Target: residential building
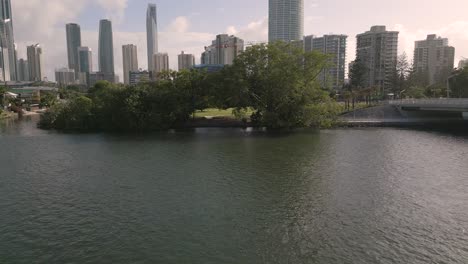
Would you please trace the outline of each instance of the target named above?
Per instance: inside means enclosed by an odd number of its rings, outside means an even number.
[[[414,60],[414,67],[417,73],[423,73],[427,76],[429,85],[432,85],[436,83],[445,83],[447,78],[451,73],[454,67],[455,53],[455,48],[448,45],[448,39],[435,36],[435,33],[427,36],[426,40],[415,41]]]
[[[178,67],[179,71],[183,70],[192,69],[195,64],[195,59],[194,55],[190,54],[185,54],[183,50],[182,53],[178,55]]]
[[[169,69],[169,57],[167,53],[157,53],[153,55],[154,59],[154,63],[153,61],[155,67],[154,71],[154,75],[157,79],[157,75],[162,72],[164,71],[168,71]]]
[[[11,4],[10,0],[0,0],[0,65],[1,71],[3,76],[1,80],[4,81],[14,81],[17,79],[16,68],[15,45],[14,41],[13,26],[13,21],[12,17]]]
[[[302,40],[303,36],[304,26],[304,0],[269,0],[269,42],[279,41],[279,40],[288,42],[293,41],[297,41]]]
[[[317,51],[329,55],[329,67],[325,70],[318,76],[323,87],[329,87],[338,92],[344,86],[345,76],[347,39],[347,35],[325,35],[321,37],[308,36],[304,37],[304,48],[306,52]]]
[[[43,57],[43,52],[42,48],[39,44],[35,44],[27,47],[27,59],[29,67],[29,75],[30,81],[42,81],[45,76],[45,74],[43,64],[44,64]]]
[[[391,87],[391,82],[396,66],[398,54],[398,38],[399,32],[395,31],[387,31],[385,26],[372,26],[370,31],[357,35],[357,41],[356,60],[364,64],[367,70],[365,78],[368,86],[378,88],[382,94],[388,92]]]
[[[86,47],[79,47],[78,50],[78,79],[79,83],[83,85],[87,85],[88,81],[89,73],[93,72],[92,51],[90,48]]]
[[[130,83],[130,72],[137,71],[138,71],[137,45],[129,44],[128,45],[124,45],[122,48],[123,52],[123,68],[124,84],[129,85]]]
[[[17,73],[18,77],[17,80],[21,82],[25,82],[30,81],[29,74],[29,68],[28,61],[23,59],[19,59],[17,63]]]
[[[60,86],[66,86],[70,85],[75,84],[75,75],[76,73],[74,69],[62,68],[63,69],[56,70],[55,73],[55,77],[56,83]]]
[[[115,74],[114,67],[113,39],[112,24],[110,20],[104,19],[100,21],[99,34],[99,48],[98,53],[99,71],[106,74]]]
[[[81,47],[81,30],[79,25],[74,23],[69,23],[71,24],[66,24],[66,34],[67,46],[68,64],[68,68],[74,70],[76,74],[76,77],[78,77],[79,69],[79,59],[78,48]]]
[[[158,38],[157,15],[157,6],[154,4],[149,4],[147,10],[146,24],[147,34],[147,48],[148,64],[148,68],[149,72],[153,72],[155,68],[154,63],[154,55],[159,52],[158,51]]]
[[[135,85],[142,82],[149,82],[151,78],[150,79],[150,75],[151,75],[149,71],[135,70],[137,71],[131,71],[129,74],[129,85]]]
[[[244,41],[241,39],[232,35],[230,36],[226,34],[217,35],[215,40],[213,40],[211,46],[205,47],[205,51],[201,57],[201,64],[206,65],[214,64],[227,65],[232,65],[235,59],[244,49]]]
[[[118,82],[117,77],[115,74],[111,73],[95,72],[93,72],[89,74],[88,83],[89,81],[88,86],[90,87],[94,87],[97,82],[100,81],[107,81],[111,83],[115,83]]]

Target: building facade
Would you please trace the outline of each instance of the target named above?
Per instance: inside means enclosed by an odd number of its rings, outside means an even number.
[[[30,81],[29,74],[29,66],[28,61],[23,59],[19,59],[17,63],[17,73],[18,77],[17,80],[23,82],[25,82]]]
[[[112,22],[109,20],[104,19],[100,21],[99,34],[99,46],[98,55],[99,71],[106,74],[115,74],[114,67],[113,39]]]
[[[131,71],[129,75],[129,85],[137,85],[138,83],[145,82],[149,82],[151,78],[150,77],[150,72],[146,71],[143,71],[137,70],[135,71]]]
[[[330,66],[318,76],[323,87],[329,87],[335,91],[341,90],[344,84],[345,79],[346,63],[347,35],[325,35],[321,37],[308,36],[304,37],[304,48],[306,52],[317,51],[330,56],[329,61]]]
[[[424,74],[428,79],[428,84],[432,85],[436,83],[445,83],[447,78],[451,73],[454,68],[455,52],[455,48],[448,45],[448,38],[442,38],[432,34],[433,35],[428,35],[426,40],[415,41],[414,62],[414,67],[416,72]]]
[[[39,44],[35,44],[27,47],[27,59],[29,67],[29,75],[30,81],[41,81],[44,79],[45,75],[43,64],[44,64],[43,59],[43,52],[42,48]]]
[[[71,23],[66,25],[66,36],[67,46],[68,64],[68,68],[74,70],[76,74],[76,76],[78,76],[79,70],[79,61],[78,48],[81,47],[81,30],[79,25],[74,23]]]
[[[130,83],[130,72],[138,71],[137,45],[129,44],[128,45],[124,45],[122,48],[123,52],[123,68],[124,84],[129,85]]]
[[[1,71],[3,76],[2,81],[14,81],[17,79],[16,66],[15,45],[14,40],[13,25],[13,21],[11,8],[11,4],[10,0],[0,0],[0,65]]]
[[[158,53],[158,39],[157,16],[157,6],[154,4],[150,4],[148,5],[146,21],[147,33],[147,48],[148,64],[148,68],[149,72],[155,71],[154,70],[154,54]]]
[[[116,79],[116,75],[111,73],[93,72],[89,74],[88,82],[88,86],[90,87],[94,87],[97,82],[100,81],[107,81],[111,83],[115,83],[119,81],[117,80]]]
[[[77,78],[80,84],[85,85],[89,84],[88,83],[89,73],[93,72],[92,51],[90,48],[86,47],[79,47],[78,50],[78,74]]]
[[[279,41],[279,40],[288,42],[293,41],[298,41],[302,40],[303,36],[304,28],[304,0],[269,0],[269,42]]]
[[[154,75],[157,79],[158,74],[164,71],[168,71],[169,69],[169,57],[167,53],[157,53],[153,55],[154,60],[153,62],[155,67],[154,70]]]
[[[399,32],[395,31],[387,31],[385,26],[373,26],[370,31],[357,35],[357,41],[356,60],[364,64],[367,72],[365,78],[368,87],[373,87],[378,88],[380,92],[384,93],[389,91],[396,66],[398,54],[398,38]]]
[[[194,55],[190,54],[185,54],[183,50],[182,53],[178,55],[178,69],[179,71],[183,70],[187,70],[193,68],[195,64],[195,59]]]
[[[214,41],[213,39],[211,46],[205,47],[205,52],[202,53],[201,60],[201,64],[206,65],[232,65],[235,59],[239,54],[243,52],[244,48],[244,41],[238,37],[232,36],[225,34],[219,34]]]
[[[74,69],[62,68],[63,69],[56,70],[55,73],[55,79],[57,84],[62,87],[70,85],[75,84],[75,75],[76,73]]]

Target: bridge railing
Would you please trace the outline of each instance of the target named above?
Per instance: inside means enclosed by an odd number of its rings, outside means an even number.
[[[443,106],[450,107],[457,107],[468,108],[468,99],[448,98],[441,98],[439,99],[410,99],[390,100],[389,103],[390,105],[401,106],[410,106],[408,105],[417,106],[430,106],[445,107]]]

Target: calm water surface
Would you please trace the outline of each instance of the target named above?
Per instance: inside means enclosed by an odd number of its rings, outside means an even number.
[[[468,136],[437,132],[390,129],[335,130],[286,134],[251,133],[240,130],[205,130],[138,136],[122,136],[98,134],[84,135],[62,134],[37,130],[34,122],[2,122],[0,126],[0,263],[324,263],[468,263]]]

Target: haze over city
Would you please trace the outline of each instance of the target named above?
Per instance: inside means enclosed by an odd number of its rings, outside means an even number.
[[[94,68],[97,69],[98,32],[99,20],[103,18],[109,18],[113,21],[114,39],[115,71],[122,78],[123,71],[121,46],[125,44],[135,44],[138,48],[139,68],[147,69],[145,14],[148,3],[158,4],[159,50],[169,54],[171,69],[177,69],[177,55],[182,51],[194,54],[198,64],[204,47],[209,45],[216,35],[223,33],[233,34],[247,41],[266,41],[268,37],[268,1],[251,1],[241,0],[233,2],[208,0],[198,1],[183,0],[173,1],[113,0],[82,0],[78,1],[60,0],[14,0],[12,4],[14,21],[15,41],[18,45],[18,58],[25,57],[27,45],[39,43],[43,46],[46,75],[49,80],[54,80],[54,69],[67,66],[67,57],[65,31],[65,24],[74,22],[81,25],[83,46],[89,46],[93,51]],[[386,25],[388,30],[399,30],[399,54],[406,52],[409,58],[413,57],[414,41],[425,39],[427,34],[436,34],[449,39],[450,45],[456,47],[455,64],[463,57],[468,57],[468,20],[466,16],[468,1],[456,0],[446,2],[436,1],[393,1],[389,2],[364,0],[352,1],[343,1],[305,0],[305,16],[304,35],[321,35],[331,33],[348,35],[347,62],[351,61],[355,58],[356,35],[369,30],[372,25]],[[42,15],[37,14],[38,10],[42,10]]]

